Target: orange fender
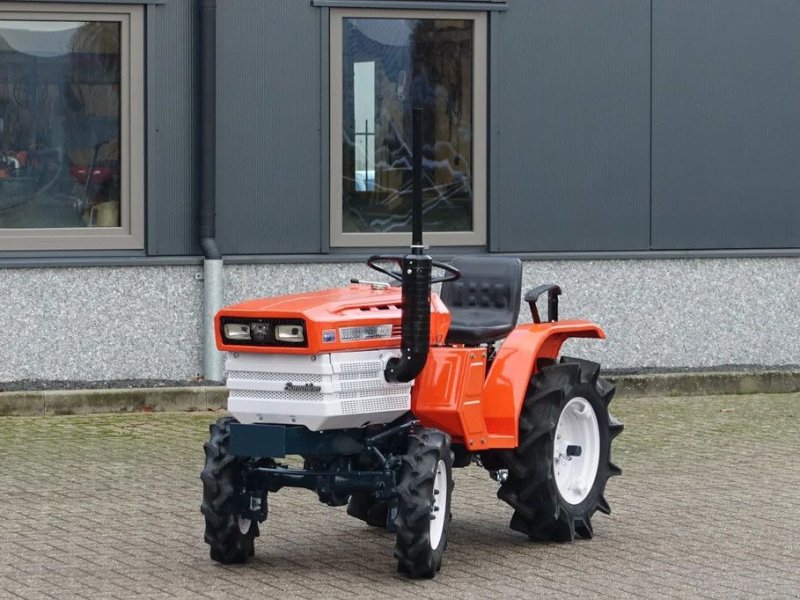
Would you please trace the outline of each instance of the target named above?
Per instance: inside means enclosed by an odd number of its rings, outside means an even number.
[[[458,347],[432,347],[425,366],[416,379],[412,394],[412,412],[424,425],[440,429],[451,435],[454,442],[463,443],[469,451],[516,447],[518,443],[518,421],[531,376],[535,374],[537,358],[556,359],[564,341],[570,337],[605,338],[603,330],[595,324],[584,321],[562,321],[551,323],[519,325],[506,339],[498,351],[487,376],[486,369],[487,363],[486,348]]]
[[[587,321],[574,320],[545,323],[532,323],[519,326],[512,331],[498,351],[484,383],[482,398],[482,406],[490,448],[515,448],[518,443],[518,420],[531,377],[535,375],[537,358],[556,360],[563,342],[570,338],[588,338],[605,339],[605,332],[597,325]]]
[[[411,408],[413,413],[425,426],[437,428],[451,435],[454,442],[462,443],[471,450],[486,448],[489,440],[482,408],[484,401],[483,388],[486,375],[486,348],[456,347],[432,347],[423,370],[417,377],[412,391]]]

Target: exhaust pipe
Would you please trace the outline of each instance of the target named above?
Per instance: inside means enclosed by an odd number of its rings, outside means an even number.
[[[421,131],[422,111],[419,107],[413,110],[412,151],[412,238],[411,253],[402,259],[402,288],[401,357],[389,359],[385,371],[385,379],[389,382],[408,382],[414,379],[424,368],[429,352],[430,328],[430,302],[432,270],[432,258],[424,252],[422,241],[423,216],[422,207],[422,135]]]

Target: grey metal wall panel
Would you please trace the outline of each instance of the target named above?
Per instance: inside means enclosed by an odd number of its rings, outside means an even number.
[[[650,3],[640,0],[509,0],[507,12],[491,13],[490,100],[490,249],[500,251],[636,250],[649,247],[649,181]]]
[[[142,5],[155,4],[153,5],[164,4],[168,1],[173,1],[171,0],[80,0],[80,4],[137,4]],[[67,3],[74,4],[76,0],[17,0],[23,2],[38,3],[61,4]]]
[[[178,255],[197,254],[197,220],[194,177],[195,167],[193,127],[194,101],[193,97],[194,69],[193,48],[193,0],[170,0],[167,4],[147,6],[147,144],[146,161],[147,183],[147,251],[149,255]]]
[[[428,0],[311,0],[312,6],[332,8],[368,8],[413,10],[418,9],[447,10],[505,10],[506,0],[440,0],[436,1]]]
[[[653,0],[653,248],[775,248],[800,246],[800,57],[800,4],[793,0]]]
[[[321,50],[320,9],[296,0],[240,0],[218,3],[217,114],[217,190],[218,240],[224,254],[320,252],[322,222],[320,214],[320,70]]]

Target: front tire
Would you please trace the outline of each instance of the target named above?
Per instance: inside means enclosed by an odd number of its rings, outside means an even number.
[[[254,538],[259,535],[258,522],[241,517],[241,497],[246,459],[229,454],[230,424],[236,422],[232,417],[223,417],[210,426],[210,440],[204,444],[205,457],[205,465],[200,477],[203,483],[203,497],[201,511],[205,517],[205,540],[210,546],[210,558],[223,564],[244,564],[254,553]]]
[[[398,475],[397,491],[398,495],[398,511],[396,520],[397,534],[394,554],[398,561],[398,571],[412,578],[433,578],[441,567],[443,554],[446,548],[449,534],[451,496],[453,487],[452,468],[454,458],[448,435],[435,429],[421,427],[409,435],[409,446]]]
[[[591,538],[593,534],[591,518],[597,510],[609,515],[611,509],[604,497],[605,486],[609,477],[621,474],[621,470],[610,461],[611,441],[622,431],[623,425],[608,413],[608,405],[613,397],[614,387],[599,377],[599,364],[563,356],[560,363],[542,368],[532,379],[519,420],[519,444],[516,450],[502,453],[502,461],[508,469],[508,476],[497,495],[515,509],[510,528],[528,535],[531,539],[550,541],[572,541],[576,537]]]

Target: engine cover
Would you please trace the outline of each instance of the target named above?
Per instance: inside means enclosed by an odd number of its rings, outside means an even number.
[[[229,390],[228,409],[241,423],[263,423],[303,425],[314,431],[359,427],[390,422],[409,411],[411,406],[410,392],[413,383],[387,383],[384,376],[384,368],[389,358],[399,355],[399,350],[386,350],[339,352],[310,355],[284,354],[228,353],[226,360],[226,384]]]

